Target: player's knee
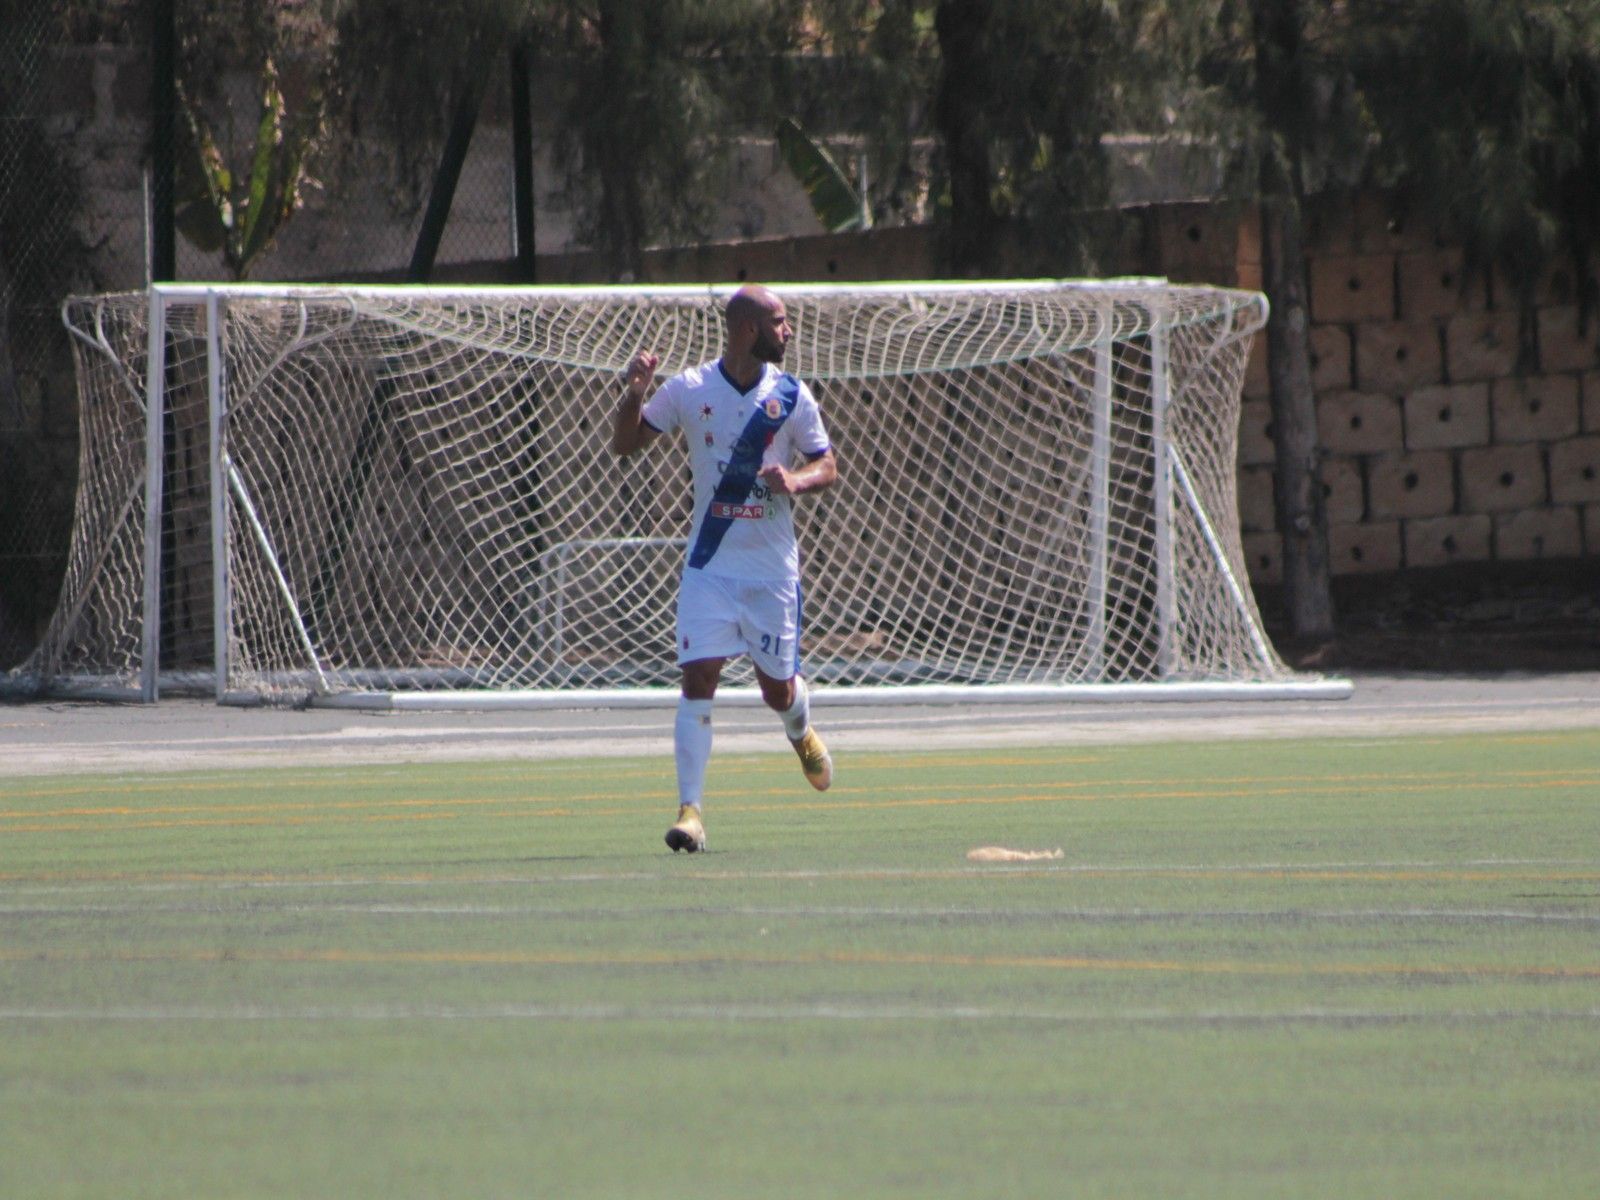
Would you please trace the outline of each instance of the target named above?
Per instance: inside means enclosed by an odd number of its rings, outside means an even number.
[[[682,695],[688,700],[708,700],[713,699],[719,683],[723,660],[719,659],[707,659],[684,664],[682,668]]]
[[[779,680],[758,672],[758,681],[764,702],[771,708],[780,713],[785,712],[794,705],[795,697],[795,687],[793,678]]]

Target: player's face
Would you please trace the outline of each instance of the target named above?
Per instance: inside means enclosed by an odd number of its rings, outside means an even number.
[[[776,364],[782,361],[792,332],[784,306],[778,301],[774,306],[763,313],[756,323],[756,337],[750,353],[759,361]]]

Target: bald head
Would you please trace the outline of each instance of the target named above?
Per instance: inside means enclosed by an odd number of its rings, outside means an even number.
[[[753,370],[759,376],[760,363],[780,363],[792,332],[782,300],[772,291],[764,286],[751,284],[740,288],[729,299],[726,306],[727,346],[725,361]]]
[[[771,290],[761,285],[747,285],[738,289],[730,298],[725,307],[725,317],[730,333],[737,324],[745,322],[759,322],[775,308],[781,308],[781,302]]]

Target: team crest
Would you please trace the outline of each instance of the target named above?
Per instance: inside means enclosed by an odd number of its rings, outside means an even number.
[[[715,443],[715,439],[713,434],[707,431],[704,436],[704,442],[707,447],[713,447]]]
[[[779,419],[782,413],[782,409],[779,399],[775,396],[770,396],[765,402],[765,412],[768,418],[774,420]]]

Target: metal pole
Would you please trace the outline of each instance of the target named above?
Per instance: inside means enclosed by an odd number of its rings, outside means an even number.
[[[481,78],[467,81],[455,103],[445,145],[442,151],[408,271],[408,280],[424,284],[430,279],[445,227],[448,222],[458,182],[478,119],[484,90]]]
[[[1087,600],[1090,620],[1089,641],[1092,657],[1093,678],[1103,678],[1107,667],[1107,611],[1109,568],[1109,496],[1113,354],[1110,336],[1113,323],[1109,304],[1106,311],[1104,336],[1094,349],[1093,402],[1090,471],[1090,576]]]
[[[149,259],[147,266],[150,282],[171,281],[176,275],[175,223],[176,35],[174,0],[151,0],[151,164],[149,202]]]
[[[161,535],[163,518],[166,306],[165,298],[152,291],[149,298],[147,369],[145,401],[146,406],[145,489],[142,632],[140,684],[141,699],[148,704],[159,700],[159,684],[161,625]]]
[[[298,640],[316,680],[315,690],[320,695],[330,694],[331,689],[320,664],[315,644],[306,626],[293,590],[284,574],[277,554],[242,479],[230,462],[225,462],[224,467],[233,496],[240,508],[269,569],[295,631]],[[226,696],[219,681],[218,700],[224,703]]]
[[[1176,665],[1176,609],[1172,479],[1167,423],[1170,400],[1169,335],[1164,322],[1165,311],[1157,310],[1150,335],[1152,412],[1154,531],[1155,535],[1157,640],[1156,665],[1158,678],[1167,679],[1174,673]]]
[[[1219,569],[1241,619],[1245,626],[1258,659],[1267,671],[1272,671],[1274,664],[1273,656],[1263,632],[1257,626],[1243,588],[1228,561],[1227,554],[1203,505],[1176,448],[1171,448],[1170,453],[1173,471],[1182,493],[1198,521],[1201,533]]]
[[[224,698],[228,679],[231,638],[231,606],[228,554],[228,504],[224,473],[225,452],[223,443],[226,415],[225,372],[223,363],[220,296],[211,290],[206,297],[207,330],[209,445],[209,501],[211,528],[215,689],[218,702]]]
[[[534,187],[533,136],[530,109],[530,55],[526,38],[520,36],[512,47],[510,64],[513,150],[513,193],[515,257],[519,282],[534,283],[537,276],[535,235],[536,209]]]

